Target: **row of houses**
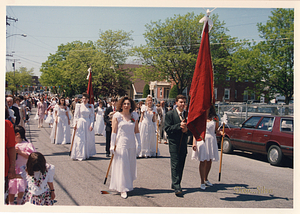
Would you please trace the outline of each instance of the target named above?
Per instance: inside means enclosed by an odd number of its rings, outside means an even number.
[[[214,88],[215,98],[216,102],[245,102],[250,100],[253,101],[258,101],[254,94],[248,93],[247,88],[254,88],[254,82],[237,82],[228,78],[227,78],[225,83],[214,84]],[[158,101],[163,100],[169,99],[169,94],[171,89],[175,84],[174,82],[160,81],[152,81],[147,84],[149,84],[150,92]],[[133,82],[131,87],[128,91],[128,95],[133,98],[136,99],[142,98],[143,92],[144,87],[146,83],[142,79],[138,79]],[[127,64],[123,67],[127,69],[129,68],[133,69],[139,67],[139,65],[131,64]],[[184,89],[183,94],[188,95],[188,89]],[[265,102],[262,99],[261,102]]]

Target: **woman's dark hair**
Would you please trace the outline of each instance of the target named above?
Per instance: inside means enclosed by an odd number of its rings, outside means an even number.
[[[215,109],[215,106],[213,105],[212,104],[209,110],[208,117],[208,119],[212,119],[212,118],[217,116]]]
[[[64,101],[63,107],[64,106],[66,105],[65,98],[64,97],[60,97],[59,100],[58,104],[61,105],[61,99],[65,100]]]
[[[47,171],[46,168],[46,161],[44,157],[41,153],[37,152],[34,152],[29,155],[26,166],[26,170],[28,174],[28,175],[33,176],[35,171],[40,171],[41,173],[45,173]]]
[[[101,103],[103,107],[104,104],[102,100],[99,101],[99,107]]]
[[[28,141],[25,136],[25,130],[22,126],[18,125],[16,125],[14,129],[15,133],[15,134],[19,133],[22,140]]]
[[[9,112],[8,108],[9,107],[5,106],[5,119],[8,119],[10,115]]]
[[[83,95],[82,96],[87,98],[88,99],[89,99],[89,95],[85,92],[81,94]]]
[[[126,97],[121,98],[116,105],[116,107],[117,111],[121,112],[123,111],[122,107],[125,100],[129,100],[131,105],[130,112],[130,113],[134,111],[136,107],[135,108],[135,103],[130,97],[124,96]]]

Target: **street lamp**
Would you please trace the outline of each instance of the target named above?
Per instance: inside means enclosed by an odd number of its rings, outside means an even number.
[[[25,37],[27,37],[27,34],[12,34],[5,37],[8,38],[15,35],[19,35]]]

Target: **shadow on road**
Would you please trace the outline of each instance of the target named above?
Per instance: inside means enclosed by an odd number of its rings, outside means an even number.
[[[55,152],[57,153],[47,154],[49,155],[45,154],[43,155],[46,156],[69,156],[69,152]]]
[[[137,196],[143,196],[148,198],[152,198],[154,197],[149,195],[156,194],[173,193],[174,193],[174,191],[170,189],[153,189],[141,188],[137,187],[132,190],[133,191],[128,192],[128,195]]]
[[[267,163],[269,163],[267,159],[267,156],[262,154],[249,152],[245,151],[238,150],[234,150],[233,153],[226,155],[237,155],[237,156],[249,158],[255,160],[261,161]],[[293,168],[293,160],[288,158],[284,157],[284,159],[283,159],[280,167],[284,167]],[[270,166],[273,167],[277,167],[275,166]]]
[[[220,200],[231,201],[265,201],[277,199],[283,199],[288,201],[289,200],[293,200],[291,199],[279,197],[275,197],[275,196],[271,194],[268,196],[259,195],[255,194],[256,195],[250,194],[236,194],[235,192],[236,197],[230,197],[220,198]]]

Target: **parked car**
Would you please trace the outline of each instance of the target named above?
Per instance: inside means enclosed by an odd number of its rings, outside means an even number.
[[[233,149],[237,149],[257,153],[266,154],[269,162],[272,165],[280,165],[283,157],[293,158],[293,117],[280,116],[264,115],[256,115],[249,118],[243,123],[238,127],[231,126],[230,129],[225,126],[225,134],[223,144],[223,153],[231,153]],[[222,142],[220,134],[218,137],[218,143]]]

